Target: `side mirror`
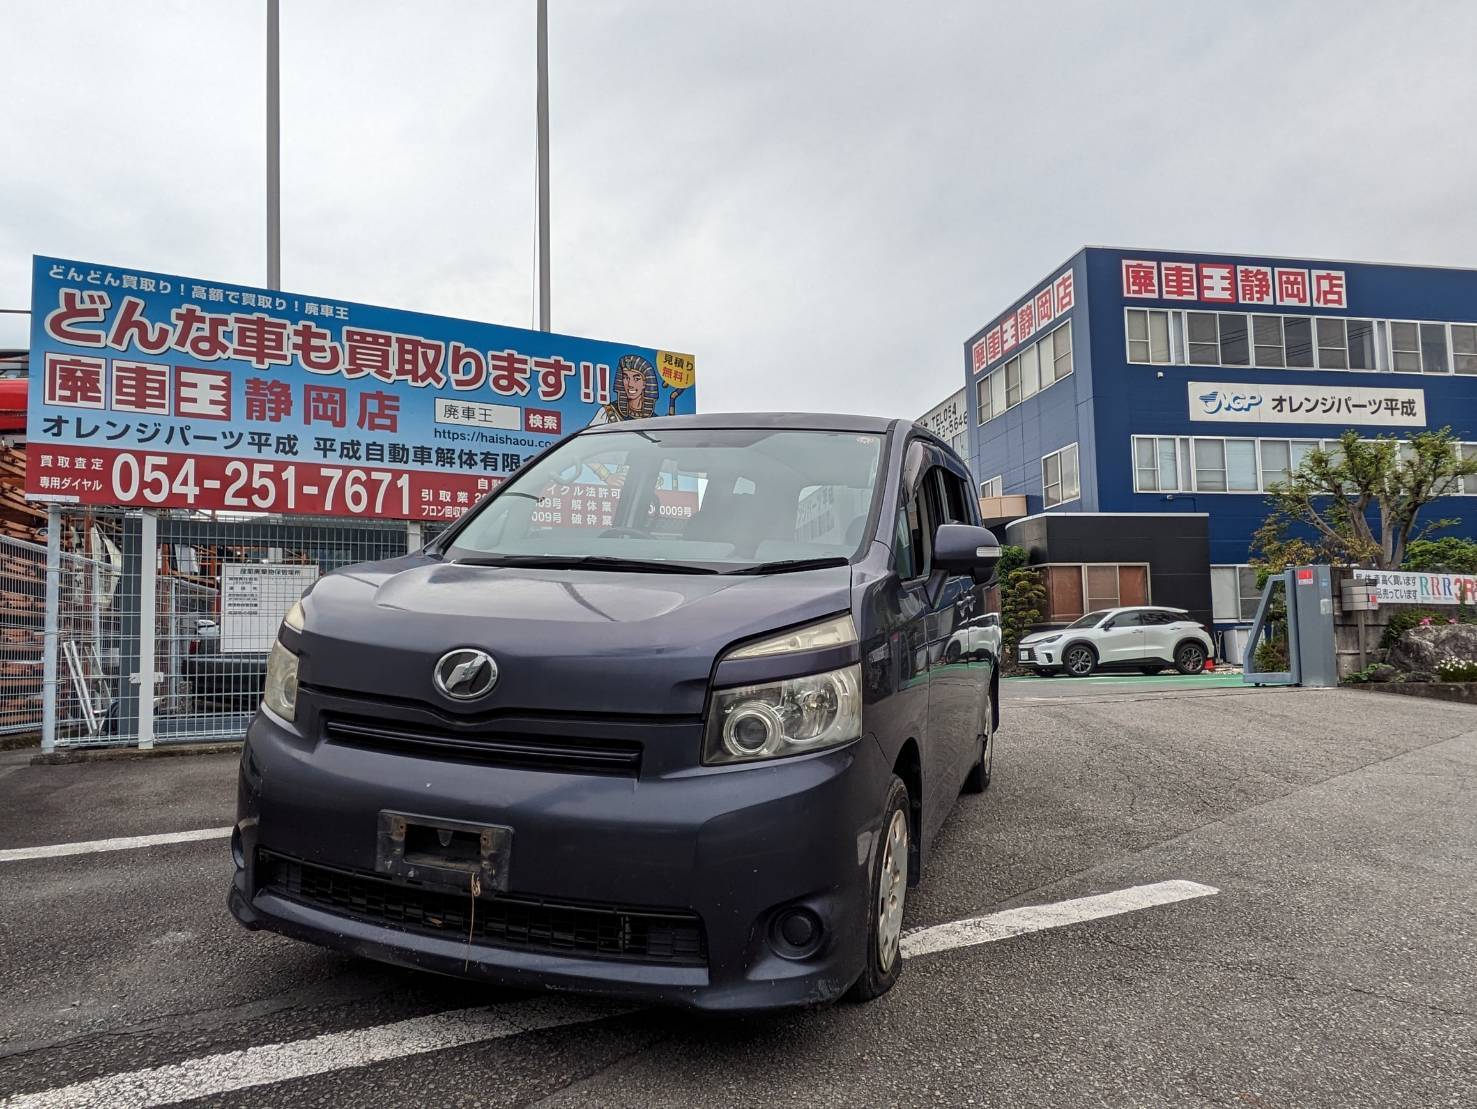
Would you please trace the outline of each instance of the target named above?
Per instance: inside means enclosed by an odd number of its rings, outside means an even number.
[[[986,528],[956,523],[940,524],[934,535],[933,560],[935,565],[951,574],[971,575],[978,581],[988,580],[1001,557],[1001,547],[993,533]]]

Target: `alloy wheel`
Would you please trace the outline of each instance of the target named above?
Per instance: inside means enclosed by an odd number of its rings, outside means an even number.
[[[1089,675],[1094,667],[1094,659],[1090,650],[1085,647],[1076,647],[1068,651],[1065,661],[1066,668],[1072,676],[1080,677]]]

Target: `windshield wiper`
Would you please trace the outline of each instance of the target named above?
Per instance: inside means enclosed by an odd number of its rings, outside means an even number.
[[[730,574],[748,574],[752,575],[791,572],[813,569],[849,565],[849,559],[838,556],[780,560],[759,563],[724,572]]]
[[[715,574],[718,570],[697,564],[659,560],[645,560],[596,555],[574,556],[546,555],[488,555],[463,557],[455,560],[455,564],[477,566],[565,569],[598,569],[653,573],[694,574]]]

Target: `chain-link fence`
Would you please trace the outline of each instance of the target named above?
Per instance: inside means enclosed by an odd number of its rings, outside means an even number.
[[[194,742],[240,738],[262,694],[267,654],[286,609],[321,575],[346,565],[404,555],[430,538],[419,526],[400,521],[258,516],[228,519],[162,512],[75,511],[52,508],[45,547],[6,539],[0,547],[0,589],[6,592],[4,634],[0,644],[0,730],[41,729],[43,747]]]

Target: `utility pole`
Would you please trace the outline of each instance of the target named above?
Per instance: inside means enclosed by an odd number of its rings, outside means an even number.
[[[279,0],[267,0],[266,144],[267,236],[267,287],[278,290],[281,284],[280,261],[280,96],[279,73]]]
[[[537,0],[536,66],[537,80],[537,194],[539,303],[538,308],[539,330],[547,332],[551,330],[550,232],[549,207],[549,119],[547,53],[547,0]]]

